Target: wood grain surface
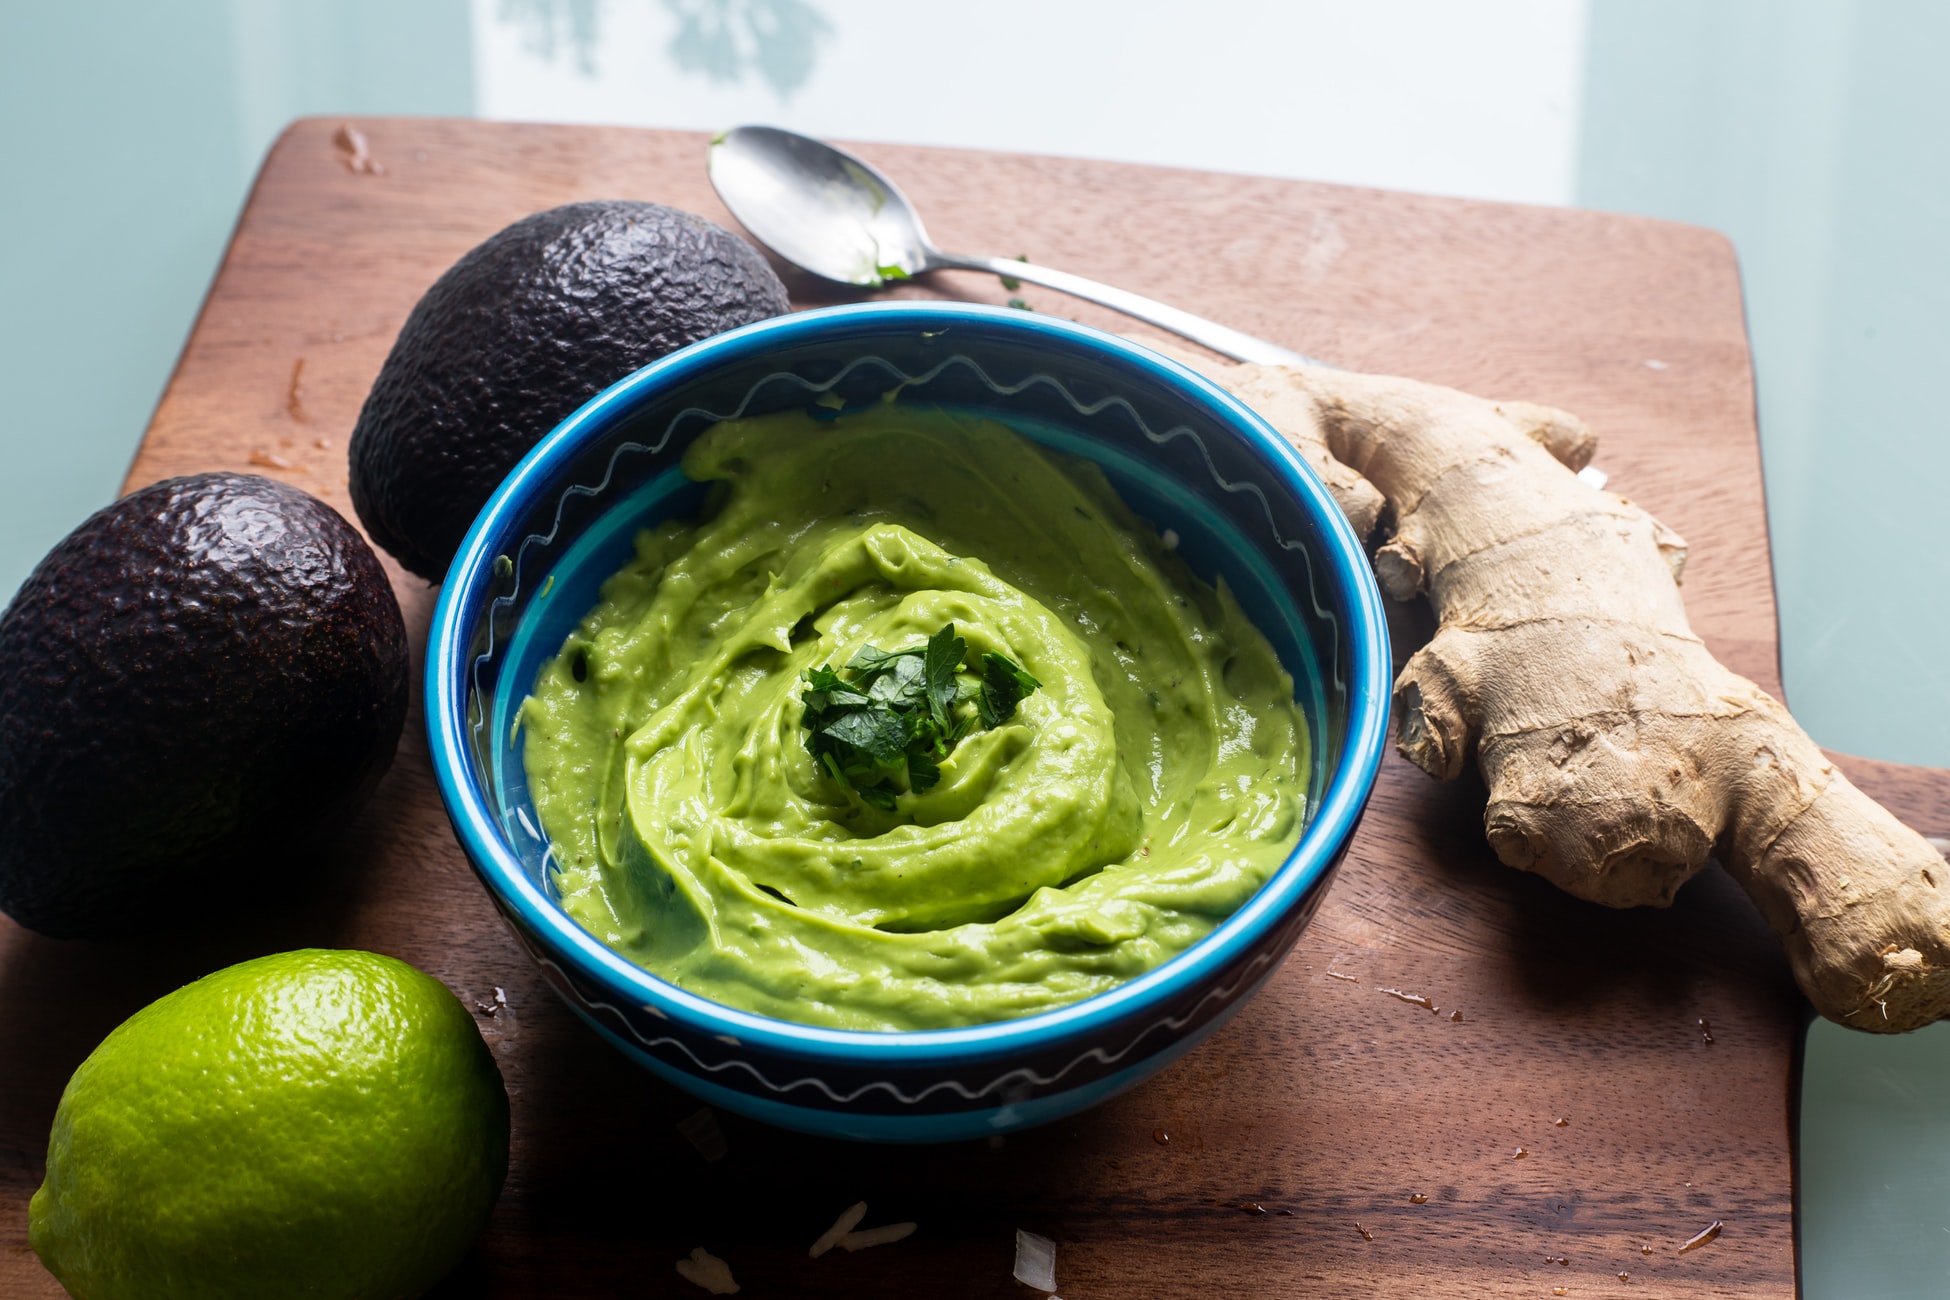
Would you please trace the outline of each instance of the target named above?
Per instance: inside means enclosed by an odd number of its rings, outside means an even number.
[[[1264,993],[1204,1047],[1126,1096],[1064,1124],[990,1143],[896,1150],[820,1142],[721,1116],[729,1155],[707,1162],[677,1129],[699,1104],[623,1060],[558,1006],[484,899],[437,804],[417,708],[418,662],[433,592],[389,563],[416,649],[415,710],[392,773],[291,910],[249,925],[113,945],[51,942],[0,920],[0,1297],[60,1295],[25,1244],[25,1202],[41,1176],[48,1124],[67,1074],[116,1022],[182,981],[248,955],[303,945],[366,947],[402,956],[441,978],[479,1013],[514,1099],[513,1169],[489,1230],[439,1296],[703,1295],[672,1269],[696,1245],[724,1257],[749,1296],[1022,1296],[1010,1275],[1015,1228],[1054,1238],[1062,1296],[1789,1296],[1795,1291],[1790,1137],[1802,1008],[1773,939],[1727,877],[1709,868],[1668,912],[1609,913],[1496,864],[1483,843],[1479,784],[1438,785],[1391,755],[1346,867],[1314,925]],[[1046,158],[860,145],[908,189],[944,247],[1028,257],[1141,291],[1341,364],[1563,405],[1594,424],[1614,487],[1645,504],[1692,543],[1686,590],[1694,624],[1729,665],[1778,691],[1776,633],[1740,285],[1731,248],[1718,234],[1643,219]],[[351,171],[329,120],[300,121],[275,145],[126,485],[209,469],[253,470],[303,486],[346,511],[345,444],[366,390],[419,294],[466,249],[522,214],[572,199],[651,198],[730,224],[705,179],[702,135],[384,118],[358,122],[383,173]],[[1927,834],[1950,832],[1950,775],[1846,761]],[[843,1207],[863,1198],[875,1223],[915,1219],[920,1231],[901,1244],[810,1260],[805,1249]],[[1005,301],[995,281],[947,276],[901,292]],[[1031,286],[1034,308],[1124,330],[1128,322]],[[1396,628],[1402,658],[1429,632],[1408,609]],[[296,846],[268,843],[264,870],[291,870]],[[1718,1218],[1723,1236],[1683,1256],[1676,1247]],[[833,300],[831,291],[788,278],[801,305]],[[1428,995],[1436,1015],[1381,990]]]

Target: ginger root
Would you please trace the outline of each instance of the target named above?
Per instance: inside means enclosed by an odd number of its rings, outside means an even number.
[[[1486,836],[1504,863],[1542,875],[1576,896],[1615,907],[1665,904],[1715,854],[1783,939],[1799,986],[1821,1014],[1848,1027],[1895,1033],[1950,1014],[1950,865],[1929,843],[1851,785],[1777,701],[1715,660],[1688,625],[1679,588],[1685,544],[1639,506],[1577,480],[1596,442],[1575,416],[1529,403],[1491,401],[1417,381],[1309,367],[1232,366],[1176,353],[1257,409],[1314,463],[1331,458],[1330,487],[1358,529],[1373,522],[1372,491],[1392,508],[1394,533],[1374,557],[1381,587],[1396,600],[1428,595],[1440,629],[1403,669],[1393,693],[1397,749],[1434,777],[1453,780],[1473,759],[1487,785]]]

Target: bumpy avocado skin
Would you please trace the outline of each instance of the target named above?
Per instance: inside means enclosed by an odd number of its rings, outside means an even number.
[[[389,579],[360,534],[331,507],[295,487],[251,475],[215,473],[168,480],[140,490],[93,515],[46,555],[0,618],[0,908],[28,927],[56,937],[109,937],[268,891],[310,841],[346,821],[389,766],[401,733],[409,697],[405,628]]]
[[[565,205],[523,218],[469,251],[426,292],[407,319],[363,407],[350,442],[351,500],[369,535],[408,570],[440,582],[474,517],[506,474],[550,429],[596,393],[651,361],[703,338],[789,310],[787,291],[762,256],[741,238],[699,217],[648,202],[604,201]]]

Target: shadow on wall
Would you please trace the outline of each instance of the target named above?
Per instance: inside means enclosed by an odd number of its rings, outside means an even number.
[[[835,33],[832,25],[819,9],[804,0],[662,0],[663,7],[677,26],[665,48],[675,67],[721,84],[738,84],[753,70],[785,102],[812,77],[823,40]],[[600,0],[501,0],[498,17],[501,24],[520,28],[527,51],[551,63],[561,49],[571,55],[581,76],[596,76],[596,51],[601,39]]]
[[[573,56],[578,72],[587,78],[596,75],[595,53],[600,40],[600,0],[500,0],[497,18],[501,25],[519,29],[523,36],[523,47],[538,58],[553,62],[559,50],[565,49]]]

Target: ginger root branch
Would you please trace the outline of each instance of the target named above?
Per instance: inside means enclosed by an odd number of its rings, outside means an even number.
[[[1474,761],[1489,789],[1485,834],[1504,863],[1540,874],[1577,896],[1615,907],[1666,904],[1716,854],[1783,939],[1797,982],[1821,1015],[1866,1031],[1904,1031],[1950,1015],[1950,866],[1932,846],[1849,783],[1775,699],[1717,662],[1688,625],[1679,587],[1685,543],[1641,508],[1576,479],[1596,440],[1574,415],[1525,402],[1495,402],[1412,380],[1308,367],[1232,366],[1176,353],[1257,409],[1314,464],[1363,536],[1388,506],[1394,530],[1374,558],[1381,587],[1398,600],[1428,595],[1440,630],[1403,668],[1394,693],[1397,749],[1432,776],[1452,780]]]

